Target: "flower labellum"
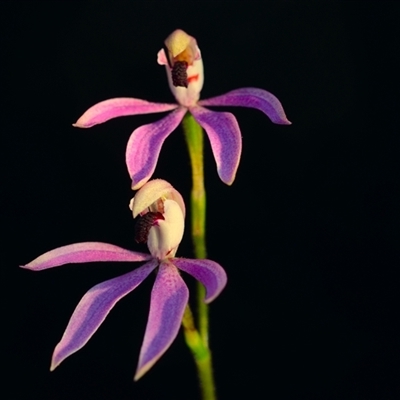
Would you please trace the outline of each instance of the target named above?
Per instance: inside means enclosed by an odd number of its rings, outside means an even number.
[[[138,216],[139,219],[136,224],[135,229],[135,239],[137,243],[146,243],[147,241],[150,229],[153,225],[157,224],[157,221],[165,218],[161,212],[149,212],[143,216]]]
[[[158,64],[166,66],[168,80],[170,88],[178,103],[187,107],[194,106],[199,99],[204,80],[203,65],[199,48],[195,39],[182,30],[178,29],[171,33],[165,41],[166,52],[163,48],[158,52]]]
[[[151,294],[149,315],[136,373],[133,379],[138,380],[146,373],[167,350],[177,336],[189,295],[188,289],[180,274],[179,270],[186,272],[202,283],[206,289],[205,303],[209,303],[219,295],[225,286],[227,280],[226,273],[220,265],[210,260],[194,260],[174,257],[183,235],[184,228],[185,206],[181,195],[168,182],[161,180],[148,181],[137,193],[129,205],[134,217],[145,218],[138,229],[141,239],[147,236],[147,243],[151,254],[146,254],[127,250],[111,244],[98,242],[87,242],[68,245],[49,251],[22,267],[34,271],[38,271],[72,263],[103,262],[117,261],[121,262],[146,261],[143,265],[121,276],[103,282],[90,289],[82,298],[75,309],[60,341],[54,349],[50,369],[54,370],[61,362],[84,346],[98,329],[116,303],[134,289],[156,269],[157,273]]]
[[[139,225],[140,234],[147,234],[147,245],[152,256],[161,260],[173,257],[175,254],[183,236],[184,230],[185,206],[181,194],[165,181],[160,179],[157,179],[150,182],[141,189],[137,195],[137,200],[132,199],[130,206],[134,216],[140,214]]]
[[[168,64],[172,71],[171,74],[172,82],[175,87],[182,86],[186,88],[188,87],[188,82],[187,69],[190,64],[192,66],[195,59],[197,48],[195,39],[191,37],[181,30],[176,30],[164,41],[167,51]]]
[[[128,171],[132,181],[132,189],[137,190],[146,183],[152,176],[164,141],[178,126],[186,113],[190,112],[199,125],[206,131],[209,139],[220,179],[226,184],[231,185],[235,178],[241,155],[242,145],[242,136],[237,120],[233,114],[226,112],[219,112],[208,110],[206,106],[238,106],[258,109],[270,118],[273,123],[287,125],[291,125],[279,100],[272,94],[262,89],[249,87],[237,89],[209,99],[199,100],[204,81],[203,63],[200,51],[196,39],[179,29],[171,33],[165,41],[164,46],[157,54],[157,64],[164,65],[166,69],[169,86],[176,100],[175,104],[156,103],[134,98],[116,98],[103,101],[89,108],[77,121],[74,126],[82,128],[88,128],[120,116],[154,113],[172,111],[158,121],[141,126],[134,130],[129,139],[126,150],[126,162]]]

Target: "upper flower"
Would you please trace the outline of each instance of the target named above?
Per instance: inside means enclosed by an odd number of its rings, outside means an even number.
[[[135,239],[140,242],[146,240],[151,254],[130,251],[107,243],[93,242],[78,243],[61,247],[50,251],[40,256],[23,267],[34,271],[38,271],[70,263],[80,263],[104,261],[147,261],[144,265],[128,273],[101,283],[90,289],[82,298],[75,309],[60,342],[56,346],[52,357],[51,370],[55,369],[63,360],[84,346],[97,330],[117,301],[132,291],[153,271],[158,267],[157,275],[151,294],[149,315],[136,373],[134,379],[137,380],[147,372],[169,347],[177,335],[188,300],[188,289],[181,277],[178,269],[187,272],[201,282],[206,288],[205,302],[209,303],[216,298],[226,285],[226,273],[220,265],[210,260],[194,260],[174,257],[183,234],[184,226],[185,207],[181,195],[168,182],[161,180],[152,180],[139,190],[130,205],[134,217],[140,216],[136,226]]]
[[[194,107],[199,99],[204,80],[203,65],[200,50],[195,39],[181,30],[175,30],[165,41],[165,45],[167,54],[163,48],[158,53],[157,57],[158,64],[166,66],[168,81],[171,90],[179,104],[185,107]]]
[[[169,85],[178,103],[176,104],[155,103],[133,98],[116,98],[103,101],[89,108],[78,120],[73,126],[84,128],[91,127],[116,117],[131,115],[162,112],[175,110],[159,121],[139,127],[132,134],[128,142],[126,152],[126,162],[132,181],[132,189],[138,189],[149,180],[154,171],[163,142],[182,120],[186,112],[190,112],[198,123],[204,128],[209,138],[216,163],[218,173],[222,181],[229,185],[233,183],[240,159],[242,144],[241,133],[236,119],[233,114],[225,112],[217,112],[209,110],[202,106],[238,106],[255,108],[265,113],[276,124],[290,124],[279,100],[272,94],[262,89],[254,88],[242,88],[231,91],[223,95],[199,101],[200,94],[204,79],[202,58],[196,40],[181,30],[176,30],[164,41],[167,52],[162,48],[158,53],[158,63],[166,67]]]

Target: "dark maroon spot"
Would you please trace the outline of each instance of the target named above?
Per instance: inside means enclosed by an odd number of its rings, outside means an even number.
[[[159,212],[149,212],[142,216],[139,216],[135,226],[134,236],[137,243],[146,243],[148,236],[150,228],[155,225],[156,221],[160,219],[164,220],[164,216]]]
[[[177,87],[183,87],[187,88],[188,86],[188,80],[187,71],[188,63],[185,61],[176,61],[172,69],[172,81],[174,86]]]

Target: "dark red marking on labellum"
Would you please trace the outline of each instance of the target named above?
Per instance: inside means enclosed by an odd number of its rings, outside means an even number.
[[[188,77],[188,83],[194,82],[198,80],[199,76],[199,74],[198,74]]]
[[[135,226],[134,236],[136,243],[146,243],[149,233],[151,227],[155,225],[156,221],[160,219],[164,220],[163,214],[159,212],[149,212],[142,216],[139,216]]]
[[[180,87],[179,86],[187,88],[188,86],[188,80],[187,71],[188,63],[185,61],[176,61],[173,67],[171,72],[173,85],[176,87]]]

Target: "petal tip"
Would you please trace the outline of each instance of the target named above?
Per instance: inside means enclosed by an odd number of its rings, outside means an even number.
[[[233,183],[235,179],[235,177],[229,180],[223,180],[222,178],[222,180],[226,185],[231,186],[232,186]]]
[[[52,372],[57,368],[60,363],[61,362],[57,362],[53,359],[52,359],[50,367],[50,372]]]
[[[138,182],[135,182],[133,179],[131,185],[131,189],[135,191],[140,189],[149,179],[143,179]]]
[[[61,363],[66,357],[64,357],[60,356],[59,349],[59,342],[55,348],[52,355],[50,368],[50,372],[53,372]]]
[[[72,124],[73,127],[82,128],[87,128],[89,127],[82,124],[78,123],[80,122],[78,120],[77,122]]]
[[[155,363],[158,359],[159,357],[155,358],[157,359],[152,360],[141,367],[140,368],[138,367],[133,379],[135,382],[137,381],[145,375]]]
[[[40,270],[41,269],[37,269],[35,265],[30,265],[33,263],[29,263],[25,265],[19,265],[19,269],[20,268],[31,271],[36,272]]]
[[[279,122],[279,124],[284,125],[292,125],[292,122],[286,118],[286,119],[281,122]]]
[[[220,178],[222,182],[226,184],[228,186],[232,186],[236,178],[236,175],[238,167],[237,165],[235,172],[234,170],[233,174],[229,174],[231,176],[226,176],[227,175],[226,173],[224,174],[219,168],[217,171]]]

